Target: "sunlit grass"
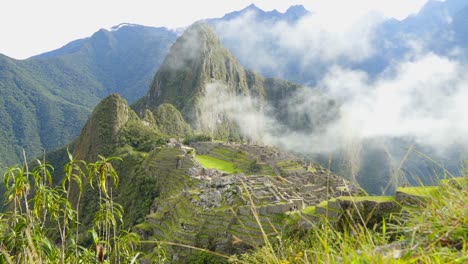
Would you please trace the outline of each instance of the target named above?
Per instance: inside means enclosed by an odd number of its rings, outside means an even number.
[[[314,215],[315,213],[315,211],[316,207],[314,206],[310,206],[305,208],[301,211],[303,214],[310,215]]]
[[[392,196],[342,196],[337,199],[344,200],[358,202],[364,201],[383,202],[394,202],[395,200],[396,199]]]
[[[208,168],[213,168],[228,173],[241,172],[240,168],[235,168],[233,163],[210,156],[206,155],[197,155],[195,158],[203,167]]]
[[[371,229],[361,224],[337,227],[325,219],[312,223],[306,234],[294,236],[290,234],[280,237],[269,247],[260,247],[253,251],[232,259],[233,263],[287,263],[291,264],[302,263],[468,263],[468,210],[466,210],[468,203],[468,185],[467,178],[453,180],[459,184],[447,184],[447,181],[441,181],[440,186],[422,187],[406,187],[402,189],[411,193],[428,195],[427,203],[423,206],[412,208],[410,212],[402,215],[393,215],[391,220],[382,221],[379,227]],[[337,198],[358,202],[363,201],[388,202],[395,201],[394,197],[386,196],[364,196],[362,197],[341,197]],[[316,207],[311,206],[302,210],[299,214],[314,215]],[[328,207],[328,201],[321,202],[317,207]]]
[[[416,187],[399,187],[397,188],[397,192],[420,196],[425,196],[425,197],[429,196],[433,196],[436,195],[439,190],[439,186],[420,186]]]

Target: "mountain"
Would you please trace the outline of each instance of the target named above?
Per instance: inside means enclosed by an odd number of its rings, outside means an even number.
[[[57,50],[45,53],[31,58],[33,60],[54,59],[70,61],[80,67],[85,67],[106,90],[106,95],[112,93],[119,93],[130,102],[134,101],[145,93],[150,83],[151,79],[164,58],[170,46],[176,40],[176,33],[165,28],[157,28],[131,24],[121,24],[114,27],[110,30],[102,29],[95,33],[89,38],[74,41]]]
[[[181,112],[183,117],[194,129],[217,138],[225,140],[229,139],[238,140],[244,136],[239,126],[242,110],[263,113],[269,110],[287,127],[302,127],[306,125],[303,118],[293,117],[295,111],[289,111],[290,105],[287,101],[297,93],[304,90],[302,86],[282,80],[271,78],[266,78],[253,71],[245,69],[230,52],[222,46],[214,31],[209,25],[202,22],[198,22],[187,29],[171,48],[169,53],[160,67],[146,96],[135,103],[134,108],[141,115],[145,109],[153,110],[163,103],[169,103],[175,106]],[[331,109],[323,108],[324,112]],[[328,102],[324,97],[322,102]],[[247,109],[242,109],[243,103]]]
[[[330,32],[328,27],[315,22],[313,13],[302,12],[295,20],[286,20],[287,11],[283,14],[275,11],[265,12],[254,6],[250,6],[242,10],[228,14],[221,18],[208,20],[216,31],[222,43],[239,61],[243,66],[254,70],[264,76],[276,76],[289,81],[310,86],[325,87],[335,73],[337,68],[365,74],[370,84],[377,80],[391,78],[393,67],[402,63],[415,60],[426,54],[433,54],[461,62],[465,61],[468,56],[468,33],[466,25],[468,14],[468,3],[463,0],[453,0],[441,1],[433,0],[427,2],[419,12],[402,20],[380,18],[365,20],[366,26],[358,23],[357,27],[345,32]],[[403,158],[408,147],[414,143],[410,140],[396,139],[388,139],[388,144],[394,151],[386,154],[386,144],[380,143],[379,149],[366,143],[359,151],[362,158],[362,169],[357,172],[344,172],[338,168],[332,170],[341,175],[351,175],[366,186],[366,190],[375,194],[380,193],[385,186],[378,184],[369,189],[371,182],[384,182],[395,177],[392,168],[398,168],[398,164],[391,164],[390,160],[399,160]],[[457,176],[462,152],[454,146],[441,156],[439,151],[416,144],[415,149],[424,150],[453,174]],[[431,182],[439,170],[434,170],[433,166],[410,154],[410,160],[403,167],[405,178],[411,179],[415,176],[408,175],[416,171],[422,182]],[[294,124],[288,124],[289,132],[298,136],[297,130]],[[297,116],[305,125],[311,118]],[[330,113],[330,108],[323,111],[308,110],[317,113]],[[337,164],[346,163],[346,158],[338,159]],[[281,120],[293,120],[288,114]],[[323,166],[327,164],[327,158],[321,158]],[[340,157],[340,153],[333,153],[333,157]],[[386,189],[391,193],[395,186]],[[374,166],[373,170],[363,171]],[[385,162],[377,164],[375,160]],[[374,89],[371,84],[368,89]]]
[[[431,0],[416,14],[410,16],[400,21],[395,19],[383,19],[378,22],[369,22],[374,24],[372,28],[356,29],[365,32],[370,29],[368,36],[359,36],[365,39],[369,38],[368,47],[364,50],[359,50],[359,45],[352,49],[336,44],[344,41],[337,33],[333,33],[329,36],[326,29],[319,28],[315,29],[311,20],[315,15],[308,11],[302,6],[292,6],[283,14],[275,10],[266,12],[253,5],[218,18],[205,20],[214,27],[223,45],[233,53],[243,66],[255,70],[265,76],[271,77],[275,76],[294,82],[309,85],[315,85],[317,81],[321,79],[331,65],[336,65],[357,70],[363,70],[373,76],[381,73],[393,62],[398,61],[414,53],[414,44],[419,43],[424,49],[438,54],[450,56],[457,49],[463,51],[462,55],[466,56],[466,46],[468,39],[465,26],[468,4],[463,0],[449,0],[445,1]],[[355,45],[351,41],[348,45]],[[365,55],[359,57],[360,52]],[[333,54],[337,56],[326,57]],[[318,37],[319,31],[322,36]]]
[[[386,61],[385,66],[392,60],[398,60],[414,51],[410,41],[419,41],[423,48],[440,55],[449,56],[456,48],[464,50],[466,57],[466,45],[468,38],[461,33],[466,29],[462,25],[467,13],[468,3],[465,1],[455,0],[439,1],[431,0],[416,14],[412,15],[401,21],[393,20],[386,21],[376,30],[377,34],[375,46],[380,47],[379,52],[376,56],[384,56],[383,60]]]
[[[222,46],[214,32],[209,26],[203,23],[197,23],[186,30],[171,48],[169,53],[157,73],[147,95],[137,104],[149,109],[153,109],[164,103],[170,103],[180,110],[185,119],[196,129],[205,130],[201,123],[201,107],[198,101],[204,95],[207,85],[215,82],[226,86],[229,93],[248,95],[252,93],[259,95],[264,95],[264,88],[252,85],[260,76],[245,70],[229,51]]]
[[[195,141],[188,146],[172,140],[167,141],[167,136],[160,133],[161,128],[138,117],[119,95],[110,95],[97,106],[73,146],[74,155],[89,162],[93,161],[99,154],[122,157],[122,162],[112,162],[120,177],[119,186],[109,185],[114,200],[123,206],[125,228],[133,230],[144,240],[153,241],[160,240],[198,247],[225,254],[242,253],[256,245],[263,244],[262,233],[255,229],[255,218],[250,209],[251,201],[258,207],[258,220],[269,224],[264,227],[269,234],[282,229],[288,222],[283,214],[295,208],[300,209],[318,204],[330,195],[357,194],[358,188],[316,164],[305,165],[300,158],[272,147],[204,141]],[[95,202],[98,194],[85,183],[81,204],[80,219],[83,231],[91,226],[99,204]],[[198,252],[179,247],[165,246],[166,255],[174,263],[192,263],[199,257]],[[59,153],[66,156],[66,149],[48,155],[48,160],[58,167],[64,162]],[[140,249],[148,254],[145,258],[152,259],[153,246],[149,245]],[[251,195],[251,200],[247,200],[247,189]],[[76,202],[76,195],[70,195],[71,199]],[[180,116],[176,113],[165,118]]]
[[[254,228],[243,228],[244,225],[254,227],[256,218],[249,208],[254,202],[258,209],[258,221],[272,223],[264,229],[269,234],[282,229],[287,223],[284,213],[318,204],[330,195],[357,194],[359,189],[354,185],[316,164],[307,163],[301,158],[273,147],[219,141],[222,130],[232,137],[238,123],[222,112],[215,118],[217,126],[212,135],[219,140],[214,142],[204,137],[193,137],[186,146],[174,137],[190,139],[192,132],[185,118],[195,127],[196,132],[209,130],[203,122],[202,103],[207,91],[206,86],[212,84],[231,95],[260,100],[266,104],[276,102],[278,109],[282,107],[279,99],[304,88],[279,79],[269,79],[244,69],[230,53],[221,45],[213,30],[205,23],[196,23],[185,31],[172,47],[156,75],[148,94],[130,107],[122,97],[116,94],[109,95],[97,105],[82,130],[80,136],[70,145],[74,156],[89,162],[94,161],[101,155],[122,157],[122,162],[112,162],[120,176],[119,187],[110,185],[113,199],[124,207],[126,227],[138,233],[145,240],[161,240],[208,249],[225,254],[242,253],[256,245],[263,245],[262,233]],[[97,194],[86,182],[81,202],[82,211],[79,218],[84,230],[90,226],[93,220],[93,212],[98,211]],[[182,248],[169,246],[164,249],[172,262],[191,263],[200,257],[196,252]],[[48,160],[57,167],[63,166],[66,148],[49,154]],[[149,246],[141,249],[149,253],[153,248]],[[252,199],[247,199],[246,192],[250,193]],[[76,193],[71,198],[77,203]]]
[[[209,24],[215,25],[221,22],[231,21],[237,19],[241,19],[247,15],[251,15],[256,17],[257,21],[275,23],[282,21],[293,23],[297,22],[301,18],[311,13],[301,5],[296,5],[292,6],[285,11],[287,12],[281,13],[276,10],[269,11],[265,11],[259,8],[253,4],[252,4],[239,11],[235,11],[227,14],[220,18],[215,18],[203,20]]]
[[[264,11],[253,4],[241,10],[229,13],[220,18],[209,19],[204,20],[214,28],[223,45],[231,51],[241,63],[245,67],[256,71],[267,77],[278,77],[295,82],[306,84],[310,76],[304,76],[306,66],[301,67],[298,62],[302,61],[303,54],[300,55],[282,46],[280,40],[283,35],[287,33],[289,27],[293,27],[303,19],[313,14],[307,10],[301,5],[292,6],[283,13],[276,10],[270,11]]]
[[[0,151],[0,167],[11,165],[21,160],[23,147],[28,158],[36,157],[46,150],[50,150],[63,145],[78,135],[80,127],[84,124],[93,107],[108,94],[118,92],[131,102],[145,93],[156,70],[159,66],[171,44],[175,41],[176,34],[164,28],[155,28],[126,24],[115,27],[111,31],[102,29],[88,38],[74,41],[59,49],[24,60],[17,60],[0,55],[0,139],[2,147]]]
[[[86,247],[101,246],[100,242],[92,244],[89,231],[93,222],[106,221],[106,226],[119,222],[116,218],[123,210],[124,230],[135,231],[144,242],[140,249],[148,254],[140,261],[149,262],[162,255],[175,263],[216,263],[193,248],[200,248],[223,254],[241,254],[261,245],[269,245],[268,255],[279,245],[283,249],[283,236],[298,235],[303,244],[311,245],[301,233],[312,228],[317,240],[329,249],[328,233],[321,237],[324,218],[337,227],[331,238],[347,237],[349,229],[356,238],[364,226],[372,224],[373,232],[393,221],[381,223],[381,217],[407,201],[390,197],[341,197],[360,193],[359,187],[303,157],[263,144],[263,139],[279,139],[276,143],[283,148],[293,138],[298,143],[286,147],[300,151],[307,147],[314,148],[310,135],[338,116],[339,105],[319,92],[285,80],[266,77],[245,68],[227,48],[208,24],[200,22],[191,26],[175,41],[152,80],[146,95],[135,101],[131,90],[118,86],[119,82],[126,83],[137,91],[140,84],[134,75],[125,77],[128,71],[145,75],[121,57],[129,51],[128,58],[138,57],[128,41],[131,37],[117,37],[120,30],[139,30],[137,25],[120,25],[112,31],[101,30],[88,39],[76,41],[58,50],[23,61],[0,57],[1,125],[6,128],[0,138],[7,147],[15,140],[23,144],[37,141],[36,149],[28,149],[28,156],[38,152],[45,142],[53,145],[71,137],[80,124],[85,123],[80,134],[68,147],[76,158],[94,163],[102,155],[122,158],[95,167],[100,173],[113,166],[120,176],[120,184],[108,182],[109,197],[102,197],[87,180],[83,181],[83,195],[77,197],[78,187],[73,185],[64,197],[57,191],[56,198],[69,199],[80,208],[77,243]],[[347,165],[355,172],[354,177],[365,187],[377,194],[387,182],[394,172],[380,165],[396,162],[389,157],[387,147],[375,148],[376,143],[365,141],[359,153],[345,153],[356,156]],[[283,15],[277,11],[263,12],[253,5],[241,12],[232,14],[224,19],[235,20],[251,12],[266,24],[280,22],[294,23],[307,13],[299,7],[292,8]],[[382,261],[381,252],[410,243],[415,236],[392,244],[385,234],[364,254],[374,255]],[[63,167],[67,154],[67,146],[47,154],[46,160],[58,168]],[[411,206],[422,203],[421,191],[430,192],[424,188],[407,188]],[[460,27],[460,37],[464,34],[461,28],[465,9],[457,9],[455,4],[446,10],[454,13],[453,22]],[[92,234],[110,239],[112,235],[98,225]],[[345,252],[359,258],[363,257],[355,242]],[[309,250],[296,253],[284,261],[302,260]],[[8,152],[15,151],[18,160],[21,152],[14,148],[5,148],[5,161],[10,162]],[[66,207],[63,222],[76,219]],[[332,168],[332,155],[326,155],[324,164]],[[407,30],[394,25],[401,23],[393,21],[388,30]],[[461,242],[457,236],[452,249],[460,249]],[[44,248],[50,249],[56,244],[43,240]],[[113,92],[118,90],[128,95],[131,106],[123,96]],[[446,182],[455,189],[464,190],[455,182]],[[18,229],[22,232],[23,222],[12,221]],[[311,115],[306,110],[312,105],[317,110]],[[93,110],[89,110],[101,97],[105,97]],[[60,174],[56,173],[53,182],[58,183]],[[376,223],[370,221],[369,215],[378,218]],[[381,66],[389,62],[382,55]],[[274,256],[275,263],[286,258]],[[391,54],[406,49],[402,45]],[[15,199],[24,193],[21,189],[16,195]],[[2,228],[10,230],[6,221]],[[348,212],[357,212],[356,219]],[[428,232],[421,232],[425,240]],[[6,253],[17,250],[15,246]],[[270,244],[269,239],[279,242]]]

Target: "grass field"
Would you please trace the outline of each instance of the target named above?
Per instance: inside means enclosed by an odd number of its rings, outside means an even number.
[[[206,168],[214,168],[227,173],[241,172],[242,170],[238,168],[234,168],[234,164],[211,156],[205,155],[196,155],[196,160],[201,163],[202,166]]]
[[[303,214],[310,215],[315,215],[315,208],[317,207],[313,206],[310,206],[305,208],[301,211]]]
[[[439,190],[439,186],[422,186],[418,187],[399,187],[397,188],[397,192],[400,192],[412,195],[422,196],[426,196],[428,197],[436,195]]]
[[[392,196],[353,196],[355,197],[347,196],[342,196],[337,199],[358,202],[364,201],[383,202],[394,202],[395,200],[396,199]]]

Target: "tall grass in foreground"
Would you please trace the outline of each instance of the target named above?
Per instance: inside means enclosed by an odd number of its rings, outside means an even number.
[[[140,242],[137,234],[121,229],[123,211],[122,207],[113,200],[112,189],[117,187],[118,181],[118,176],[111,162],[119,159],[101,157],[94,163],[87,163],[83,161],[75,160],[69,152],[69,161],[64,167],[62,183],[54,186],[50,172],[54,169],[43,161],[37,160],[37,166],[30,170],[26,162],[23,166],[10,167],[3,176],[3,182],[6,190],[5,198],[8,208],[8,212],[0,214],[0,263],[134,263],[139,255],[136,249]],[[99,193],[99,198],[96,202],[99,209],[95,213],[92,225],[88,231],[79,222],[80,199],[83,188],[83,181],[87,181],[90,188],[96,188]],[[88,245],[80,244],[81,236],[91,235],[93,243]],[[76,186],[78,197],[78,202],[71,202],[72,185]]]
[[[324,218],[308,223],[313,226],[305,231],[295,227],[299,221],[310,221],[300,213],[290,215],[289,227],[292,231],[282,234],[276,230],[277,235],[273,238],[265,233],[258,213],[252,198],[244,185],[247,197],[251,205],[252,214],[259,226],[265,245],[240,256],[229,256],[194,247],[171,242],[157,241],[141,241],[137,234],[121,229],[123,210],[121,206],[114,201],[112,190],[118,185],[118,176],[111,163],[113,159],[101,157],[95,164],[75,160],[69,155],[70,161],[65,165],[62,183],[56,186],[52,184],[51,173],[52,168],[43,161],[38,161],[38,166],[30,170],[27,165],[9,168],[3,177],[9,211],[0,215],[0,263],[136,263],[144,257],[138,250],[140,244],[154,245],[154,252],[147,252],[145,258],[153,263],[168,263],[163,246],[181,247],[217,257],[222,261],[234,263],[272,263],[276,264],[321,263],[468,263],[468,178],[453,179],[440,181],[438,191],[421,207],[405,208],[402,214],[392,216],[374,228],[366,227],[365,220],[361,217],[354,224],[338,226]],[[83,186],[83,181],[87,181],[90,188],[94,187],[99,196],[95,202],[99,205],[95,215],[93,225],[89,230],[85,230],[79,220],[79,201]],[[70,200],[71,184],[76,185],[78,202],[73,204]],[[81,244],[80,236],[90,236],[93,244]]]
[[[456,180],[444,180],[439,182],[439,191],[429,199],[425,206],[404,209],[401,215],[392,216],[392,225],[383,220],[381,226],[372,230],[362,225],[350,225],[343,230],[325,219],[313,225],[305,234],[289,235],[282,237],[278,236],[274,242],[249,253],[230,259],[234,263],[274,263],[278,264],[309,263],[468,263],[468,178],[460,178]]]

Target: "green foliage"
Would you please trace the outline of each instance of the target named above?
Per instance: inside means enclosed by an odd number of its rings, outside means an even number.
[[[420,244],[430,248],[434,254],[443,249],[453,253],[457,250],[466,250],[468,243],[468,212],[467,208],[468,200],[468,182],[465,178],[461,178],[466,181],[457,181],[457,184],[442,184],[438,191],[434,188],[427,188],[423,190],[412,190],[419,195],[425,195],[430,198],[426,207],[421,210],[411,210],[409,219],[401,219],[406,223],[400,230],[404,235]],[[465,261],[468,261],[468,256],[465,256]]]
[[[191,130],[190,126],[186,123],[181,114],[173,105],[169,104],[162,104],[155,110],[154,115],[155,121],[157,126],[161,132],[167,135],[175,137],[183,137],[191,135]]]
[[[439,189],[437,186],[422,186],[418,187],[417,186],[413,187],[398,187],[396,191],[399,192],[408,194],[413,195],[426,197],[430,197],[435,195],[438,193]]]
[[[305,208],[301,211],[303,214],[310,215],[315,215],[315,210],[316,206],[309,206]]]
[[[187,263],[198,264],[224,264],[229,262],[224,258],[214,255],[211,253],[203,251],[196,251],[191,253]]]
[[[425,192],[428,198],[427,205],[415,208],[409,209],[400,215],[393,215],[390,222],[384,221],[370,229],[361,224],[355,224],[338,228],[334,223],[328,222],[326,218],[321,221],[315,219],[306,233],[289,233],[277,238],[273,244],[273,250],[266,246],[258,248],[251,252],[231,258],[230,262],[235,263],[337,263],[465,263],[468,259],[466,252],[468,244],[468,212],[465,207],[468,202],[468,180],[456,180],[447,185],[447,181],[442,181],[436,192],[432,187],[430,193]],[[387,202],[394,199],[390,197],[342,197],[338,199],[370,200],[380,202]],[[308,207],[301,213],[313,215],[315,207]],[[325,203],[317,206],[325,206]]]
[[[15,61],[0,54],[0,146],[0,159],[4,166],[10,166],[22,160],[22,149],[24,148],[28,157],[41,155],[44,149],[53,149],[66,143],[78,134],[88,115],[92,106],[99,100],[89,91],[84,91],[83,87],[99,90],[95,84],[87,83],[84,77],[76,80],[67,74],[65,69],[58,69],[59,65],[51,64],[46,66],[39,62],[25,61]],[[80,98],[79,102],[74,101],[69,98]],[[60,76],[54,76],[58,70]]]
[[[0,54],[0,147],[0,171],[5,168],[21,161],[23,147],[28,157],[40,156],[44,149],[52,150],[67,143],[78,135],[93,107],[103,98],[111,93],[118,93],[131,102],[144,95],[165,55],[176,38],[176,34],[165,29],[142,27],[123,28],[114,32],[101,30],[89,38],[73,42],[61,49],[32,58],[20,61],[9,58]]]
[[[341,200],[346,200],[356,202],[366,201],[381,202],[395,202],[395,198],[392,196],[342,196],[338,198]]]
[[[54,168],[37,160],[38,165],[31,170],[26,166],[9,168],[5,173],[3,178],[6,189],[5,198],[10,210],[5,213],[0,214],[0,233],[4,235],[0,239],[0,262],[5,263],[89,263],[96,262],[96,256],[101,250],[103,255],[103,262],[110,263],[120,262],[127,263],[135,263],[137,258],[141,253],[136,252],[141,240],[138,235],[122,229],[123,207],[113,200],[112,186],[109,191],[108,178],[112,180],[114,187],[118,182],[118,175],[110,162],[117,159],[101,157],[96,163],[88,163],[75,159],[68,153],[69,162],[65,164],[61,184],[54,186],[52,181],[51,172]],[[75,209],[70,200],[71,184],[76,184],[81,195],[82,189],[82,180],[86,178],[86,170],[90,179],[97,179],[100,196],[98,201],[99,210],[94,213],[94,225],[88,233],[92,236],[93,245],[79,245],[80,226],[79,215],[79,198]]]
[[[239,170],[235,168],[234,169],[234,164],[211,156],[205,155],[196,155],[196,160],[201,163],[202,166],[206,168],[213,168],[229,173],[234,173],[235,171],[239,172]]]
[[[157,127],[144,125],[140,120],[130,120],[125,126],[120,133],[119,144],[122,145],[129,145],[134,149],[140,151],[149,152],[154,149],[167,143],[167,136],[163,136]]]
[[[251,162],[248,167],[246,171],[247,172],[251,174],[255,174],[259,173],[262,169],[261,165],[257,163],[257,160],[255,160]]]
[[[212,137],[208,135],[202,134],[195,134],[195,135],[185,138],[183,143],[186,145],[188,145],[195,142],[208,142],[212,141]]]
[[[155,197],[159,195],[157,187],[158,182],[156,178],[144,172],[147,168],[145,161],[149,154],[126,148],[117,149],[117,153],[123,158],[123,162],[116,164],[116,168],[123,177],[120,178],[120,186],[125,186],[124,188],[120,188],[114,192],[115,198],[124,208],[126,213],[123,217],[126,227],[129,228],[144,221],[145,217],[148,213]]]

